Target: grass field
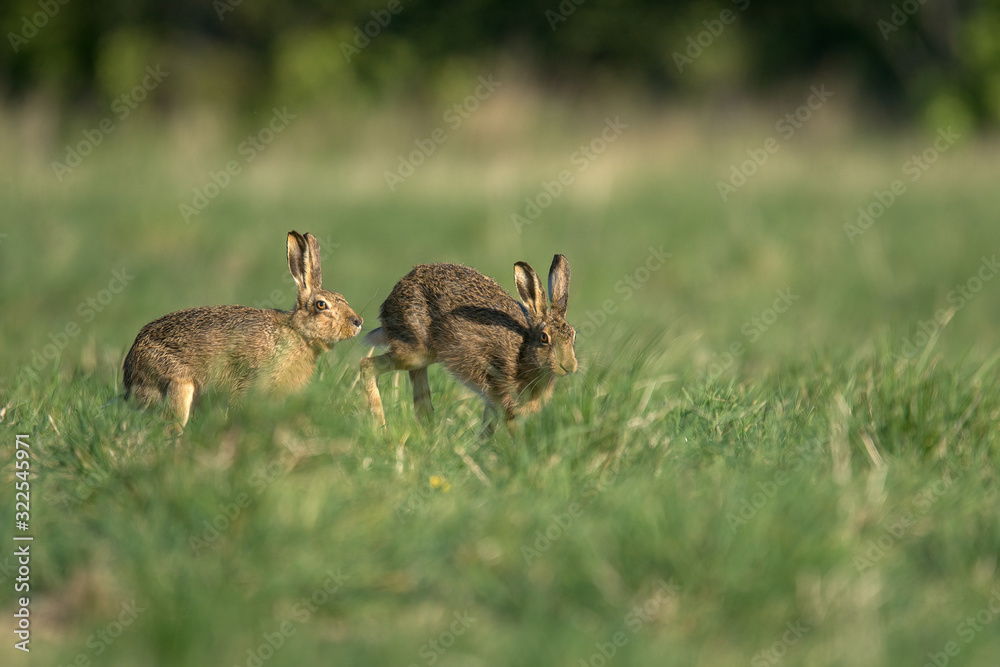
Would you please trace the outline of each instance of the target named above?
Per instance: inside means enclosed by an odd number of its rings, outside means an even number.
[[[385,115],[357,124],[296,117],[248,162],[239,145],[269,122],[266,110],[231,134],[199,116],[160,125],[140,118],[124,123],[60,182],[51,166],[88,127],[71,128],[62,143],[38,140],[27,121],[4,118],[0,238],[0,285],[4,314],[0,353],[4,499],[14,499],[16,434],[29,434],[31,456],[30,665],[568,665],[994,665],[1000,652],[998,462],[1000,281],[990,281],[1000,242],[997,145],[965,136],[913,171],[912,158],[934,148],[935,132],[894,135],[856,129],[832,106],[786,140],[723,202],[718,185],[772,137],[785,107],[755,111],[739,122],[678,112],[528,108],[513,92],[498,92],[390,192],[385,178],[442,120]],[[477,267],[513,291],[512,264],[522,258],[543,272],[556,251],[568,256],[573,270],[568,320],[578,328],[579,373],[560,380],[550,406],[525,422],[521,438],[476,439],[481,403],[437,366],[430,373],[438,420],[428,431],[415,426],[406,375],[381,378],[388,428],[374,430],[355,379],[364,344],[344,342],[325,357],[310,388],[281,402],[208,395],[181,436],[166,436],[162,417],[111,400],[121,392],[120,362],[141,325],[174,309],[217,302],[290,308],[295,294],[283,253],[288,229],[313,232],[324,246],[324,286],[342,293],[373,328],[382,298],[414,262],[456,261]],[[29,664],[14,645],[16,545],[7,538],[0,560],[3,664]],[[860,206],[874,215],[862,234],[849,237]],[[13,507],[4,502],[2,535],[16,534]]]

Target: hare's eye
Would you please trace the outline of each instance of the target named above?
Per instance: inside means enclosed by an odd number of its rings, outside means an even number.
[[[543,331],[540,336],[540,340],[542,344],[546,345],[550,343],[550,338],[548,334],[548,333]]]
[[[325,310],[327,309],[328,305],[326,301],[322,300],[316,300],[315,305],[316,309],[320,311]]]

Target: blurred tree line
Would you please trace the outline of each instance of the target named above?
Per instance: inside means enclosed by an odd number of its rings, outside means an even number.
[[[965,120],[966,125],[994,125],[1000,118],[1000,0],[801,0],[795,3],[766,3],[755,0],[374,0],[115,0],[101,3],[84,0],[6,0],[0,7],[0,20],[6,44],[0,49],[0,95],[9,102],[40,95],[68,111],[109,103],[140,82],[147,67],[159,65],[170,75],[171,85],[156,95],[159,105],[212,104],[239,110],[270,101],[304,104],[347,103],[381,97],[444,95],[459,78],[482,74],[501,63],[521,67],[543,86],[574,93],[632,91],[655,98],[767,93],[791,79],[846,78],[865,99],[895,116],[931,115]]]

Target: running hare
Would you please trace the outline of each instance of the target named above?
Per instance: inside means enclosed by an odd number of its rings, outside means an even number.
[[[320,248],[315,236],[292,231],[286,236],[289,268],[298,288],[296,304],[291,311],[251,308],[237,305],[200,307],[174,312],[145,325],[138,334],[123,363],[125,399],[133,393],[145,406],[166,398],[181,427],[187,423],[193,399],[207,386],[226,386],[236,395],[257,384],[266,389],[291,390],[305,385],[312,377],[318,356],[341,340],[352,338],[360,331],[362,321],[341,295],[321,289]]]
[[[398,282],[380,308],[381,326],[366,337],[368,344],[389,347],[387,353],[361,360],[361,378],[373,416],[382,424],[386,423],[376,379],[382,372],[409,370],[417,415],[428,420],[433,412],[426,368],[440,361],[455,377],[484,398],[483,436],[490,436],[501,413],[509,430],[515,417],[538,411],[550,397],[556,377],[577,371],[574,349],[575,331],[565,320],[571,269],[564,255],[555,255],[549,273],[550,308],[540,278],[526,262],[514,264],[515,282],[523,303],[518,303],[493,280],[468,267],[451,264],[418,265]]]

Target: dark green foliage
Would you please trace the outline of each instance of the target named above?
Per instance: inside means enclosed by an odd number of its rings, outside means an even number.
[[[92,111],[127,92],[137,83],[145,66],[159,63],[173,75],[171,90],[158,94],[161,107],[210,101],[228,107],[255,108],[263,98],[289,103],[355,104],[372,96],[431,97],[450,86],[457,72],[486,73],[515,61],[548,88],[569,92],[634,89],[659,99],[685,94],[727,99],[735,91],[770,92],[792,81],[836,81],[840,89],[857,89],[859,99],[890,112],[926,112],[934,121],[994,124],[1000,118],[995,79],[1000,60],[997,44],[1000,9],[994,0],[963,3],[883,2],[806,2],[783,4],[748,1],[552,0],[545,2],[369,0],[337,3],[220,0],[172,3],[147,0],[109,5],[75,0],[62,5],[56,0],[19,0],[4,3],[0,18],[6,48],[0,50],[0,92],[19,100],[39,90],[75,108],[82,102]]]

